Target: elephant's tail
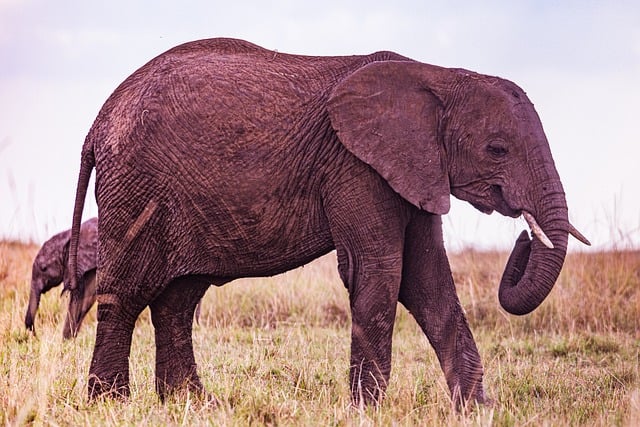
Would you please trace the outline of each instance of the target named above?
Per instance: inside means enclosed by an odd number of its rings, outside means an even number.
[[[77,261],[78,249],[83,210],[86,196],[92,171],[95,165],[95,161],[93,141],[88,138],[83,147],[81,158],[80,172],[79,173],[75,199],[68,260],[68,267],[70,283],[68,285],[69,289],[73,291],[77,288],[78,279],[78,270]]]

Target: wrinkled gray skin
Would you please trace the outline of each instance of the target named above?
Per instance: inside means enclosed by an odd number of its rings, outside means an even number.
[[[443,242],[440,216],[448,212],[450,194],[467,201],[483,212],[534,218],[553,245],[553,249],[524,234],[517,242],[499,288],[500,302],[507,311],[522,315],[535,309],[550,292],[563,265],[570,231],[564,192],[540,121],[524,91],[509,80],[419,63],[389,51],[364,56],[318,57],[287,55],[238,40],[216,39],[186,43],[156,57],[124,81],[104,104],[85,141],[82,152],[70,254],[70,269],[76,269],[75,244],[91,171],[96,168],[96,197],[100,213],[98,275],[98,327],[89,380],[90,397],[102,394],[129,395],[129,353],[136,317],[149,305],[156,336],[156,388],[161,397],[184,386],[202,392],[192,346],[193,310],[210,284],[221,285],[236,278],[272,275],[296,268],[336,248],[341,277],[349,293],[352,318],[350,382],[353,403],[376,404],[384,395],[390,373],[392,332],[398,301],[413,315],[434,348],[456,405],[485,400],[482,362],[458,300]]]
[[[96,256],[98,236],[98,223],[97,218],[93,218],[81,224],[78,251],[78,272],[80,277],[76,291],[70,300],[62,336],[66,339],[76,336],[85,316],[96,300]],[[25,326],[36,333],[34,323],[40,300],[42,294],[63,283],[69,284],[70,282],[67,272],[68,254],[71,230],[67,230],[53,236],[43,244],[35,258],[32,267],[32,275],[29,302],[25,318]]]

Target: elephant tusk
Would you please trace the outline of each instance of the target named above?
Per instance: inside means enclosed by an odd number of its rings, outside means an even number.
[[[532,233],[548,248],[551,249],[555,248],[553,244],[538,224],[533,215],[526,211],[523,211],[522,214],[527,223],[531,229]]]
[[[569,224],[569,228],[568,232],[578,240],[584,244],[588,246],[591,246],[591,242],[583,235],[570,223]]]

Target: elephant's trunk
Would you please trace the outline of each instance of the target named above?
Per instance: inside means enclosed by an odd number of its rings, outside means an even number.
[[[28,330],[34,331],[34,322],[35,318],[39,305],[41,296],[42,286],[39,286],[38,282],[32,282],[30,293],[29,302],[27,310],[25,317],[25,325]]]
[[[83,275],[78,282],[78,288],[74,291],[70,291],[70,298],[67,315],[64,326],[63,335],[65,339],[75,338],[86,315],[96,301],[96,290],[97,284],[96,269],[94,268]]]
[[[553,287],[559,275],[566,255],[569,227],[567,212],[567,207],[562,187],[559,180],[543,185],[546,189],[541,200],[534,223],[538,222],[543,233],[541,238],[540,230],[536,231],[537,237],[530,241],[526,231],[522,233],[517,240],[506,266],[499,286],[499,300],[502,307],[508,312],[515,315],[524,315],[534,310],[542,303]],[[551,241],[543,243],[544,235]]]
[[[81,319],[79,321],[78,318],[79,317],[78,313],[73,313],[70,308],[65,319],[65,323],[63,329],[63,338],[66,340],[76,337],[78,333],[80,325]]]
[[[91,306],[85,309],[84,307],[85,303],[84,293],[82,279],[78,283],[78,288],[74,291],[70,291],[70,296],[67,314],[63,329],[63,338],[66,340],[76,337],[84,316]],[[95,291],[91,303],[92,305],[95,298]]]

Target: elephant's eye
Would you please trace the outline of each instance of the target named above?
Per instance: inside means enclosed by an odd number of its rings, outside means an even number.
[[[508,150],[504,143],[495,141],[497,142],[491,142],[487,147],[487,152],[493,157],[497,158],[501,158],[507,155],[508,154]]]

